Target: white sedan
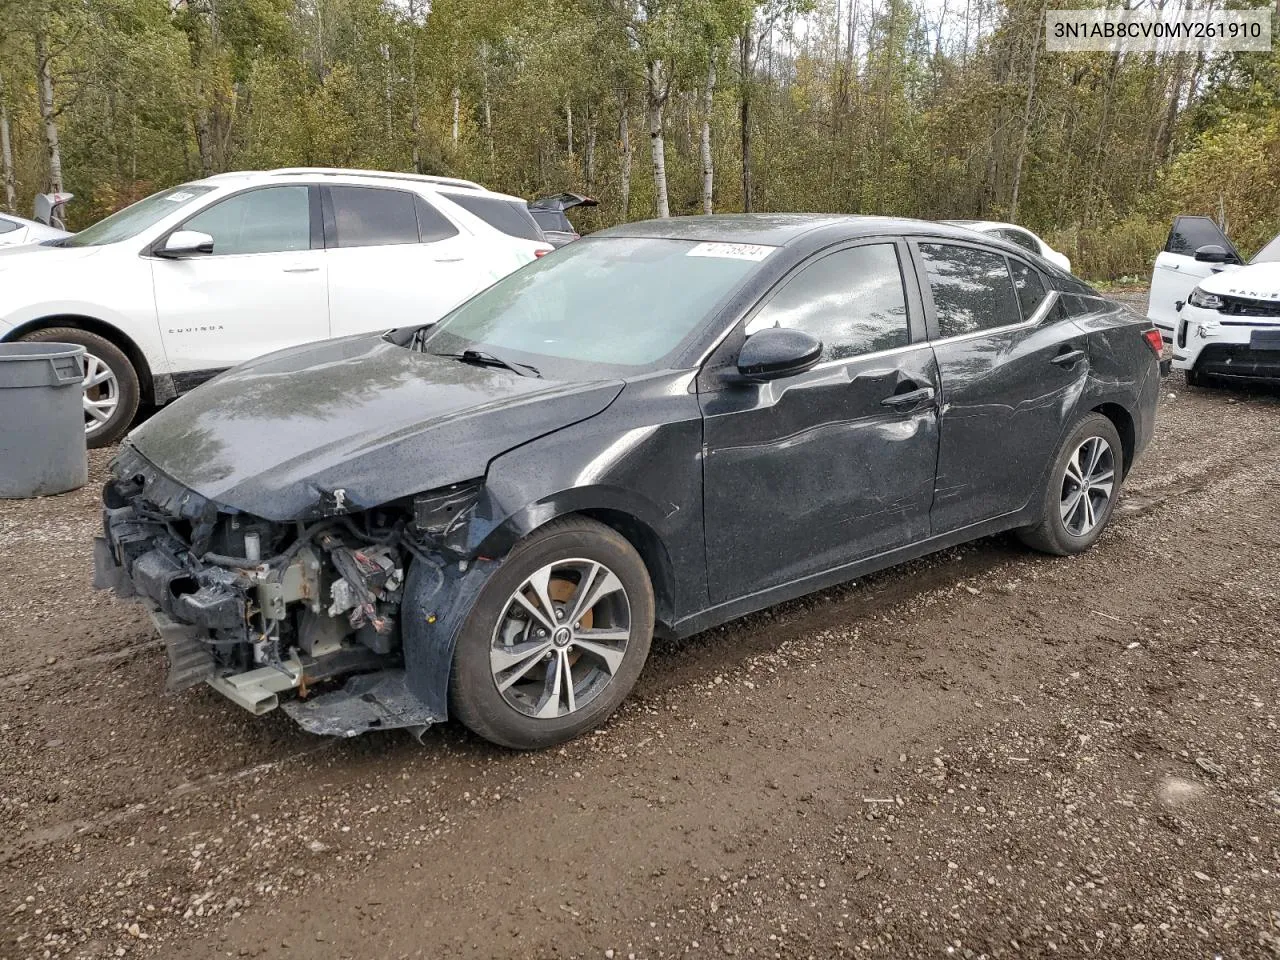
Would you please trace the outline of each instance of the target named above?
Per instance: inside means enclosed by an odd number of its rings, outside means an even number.
[[[35,221],[22,218],[6,213],[0,213],[0,246],[12,246],[62,238],[70,236],[69,232]]]
[[[1019,246],[1070,273],[1071,265],[1069,258],[1051,247],[1037,235],[1023,227],[1014,224],[992,221],[962,220],[948,220],[942,222],[971,229],[984,234],[993,235]]]

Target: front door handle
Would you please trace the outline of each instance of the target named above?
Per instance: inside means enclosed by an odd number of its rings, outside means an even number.
[[[1060,353],[1052,358],[1050,362],[1061,367],[1070,367],[1074,365],[1085,358],[1086,354],[1081,350],[1077,349],[1073,349]]]
[[[906,392],[892,395],[883,399],[880,405],[902,411],[912,410],[931,402],[934,400],[935,394],[933,387],[927,386]]]
[[[283,272],[288,273],[304,273],[317,272],[320,268],[317,266],[295,266],[293,267],[287,267],[283,268]]]

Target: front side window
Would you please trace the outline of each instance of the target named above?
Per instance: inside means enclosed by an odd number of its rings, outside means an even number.
[[[1208,245],[1220,245],[1230,254],[1238,257],[1234,247],[1219,227],[1210,218],[1201,216],[1180,216],[1175,219],[1165,247],[1166,252],[1193,257],[1198,248]]]
[[[309,250],[311,243],[309,191],[305,185],[289,185],[250,190],[230,197],[215,204],[185,222],[181,229],[208,234],[213,238],[213,256],[244,255]]]
[[[13,232],[19,229],[20,225],[18,222],[6,219],[7,218],[0,217],[0,235]]]
[[[896,249],[891,242],[849,248],[822,256],[791,276],[747,324],[747,335],[773,326],[800,329],[823,341],[822,360],[840,360],[906,345],[909,341],[906,300]]]
[[[774,248],[756,247],[751,258],[743,258],[740,245],[653,238],[608,237],[578,241],[509,275],[451,312],[425,336],[424,349],[431,354],[450,355],[472,348],[537,366],[546,376],[570,379],[592,379],[658,365],[676,353]]]
[[[370,187],[333,186],[328,188],[336,237],[328,238],[328,246],[342,248],[419,243],[418,217],[414,194],[405,191]]]
[[[1041,276],[1028,265],[1011,258],[1009,263],[1024,321],[1030,319],[1047,294]]]
[[[217,188],[206,185],[187,184],[173,189],[160,192],[131,205],[71,236],[55,241],[59,246],[78,247],[103,245],[129,239],[173,214],[197,205],[200,198]]]
[[[937,319],[939,336],[943,338],[978,332],[1019,323],[1021,318],[1017,297],[1004,255],[973,247],[935,243],[920,243],[920,250],[925,264]]]

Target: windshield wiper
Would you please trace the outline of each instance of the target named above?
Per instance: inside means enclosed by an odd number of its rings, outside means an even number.
[[[532,376],[541,378],[541,372],[537,368],[531,365],[501,358],[489,352],[473,349],[468,349],[456,354],[439,354],[441,356],[476,365],[505,368],[524,376]]]

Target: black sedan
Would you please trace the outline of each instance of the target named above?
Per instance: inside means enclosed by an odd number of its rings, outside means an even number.
[[[599,232],[498,282],[434,325],[296,347],[237,367],[172,405],[129,435],[104,491],[105,535],[97,545],[98,583],[147,602],[170,649],[172,690],[203,681],[258,714],[280,706],[312,732],[346,735],[387,727],[421,728],[452,715],[485,738],[520,749],[553,745],[599,725],[616,709],[640,675],[654,636],[680,636],[962,541],[1011,529],[1036,549],[1064,555],[1089,549],[1109,522],[1123,479],[1151,437],[1158,390],[1158,333],[1133,314],[1025,250],[957,228],[919,221],[814,215],[757,215],[648,221]]]

